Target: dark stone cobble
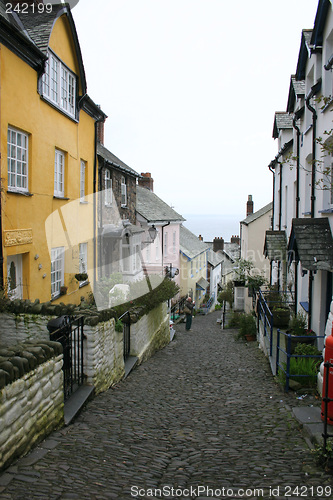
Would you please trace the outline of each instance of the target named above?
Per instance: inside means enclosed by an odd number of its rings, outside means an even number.
[[[218,314],[195,317],[191,332],[185,332],[185,325],[178,325],[174,341],[147,362],[141,365],[127,378],[89,403],[71,426],[59,430],[26,457],[19,460],[0,476],[0,499],[86,499],[175,498],[179,499],[250,498],[305,498],[329,498],[333,498],[329,491],[333,478],[317,465],[291,412],[292,406],[309,404],[305,398],[298,400],[295,394],[284,394],[271,375],[268,362],[255,342],[247,343],[236,340],[235,331],[220,329],[216,322]]]

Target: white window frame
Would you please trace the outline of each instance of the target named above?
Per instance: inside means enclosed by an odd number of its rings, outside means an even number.
[[[65,263],[64,257],[65,247],[56,247],[51,249],[51,297],[54,298],[60,295],[60,289],[64,282],[64,261]]]
[[[111,206],[112,204],[113,199],[112,192],[112,182],[111,173],[107,168],[105,171],[105,206]]]
[[[126,179],[123,175],[121,178],[121,207],[126,207],[127,205],[127,190]]]
[[[83,160],[81,160],[80,163],[80,201],[83,202],[85,201],[86,193],[86,162]]]
[[[88,244],[89,243],[85,242],[79,244],[79,272],[80,274],[87,273],[88,267]],[[80,285],[87,282],[89,280],[82,280],[84,281],[80,281]]]
[[[141,270],[141,261],[140,257],[141,245],[140,235],[124,235],[122,241],[122,269],[123,273],[128,274],[135,274]]]
[[[176,254],[176,231],[173,231],[173,254]]]
[[[21,192],[28,192],[28,155],[29,151],[28,136],[27,134],[11,127],[8,127],[7,136],[7,164],[8,184],[8,188],[10,191]]]
[[[65,165],[65,155],[63,151],[55,149],[55,153],[54,176],[54,197],[64,197],[65,189],[64,185]]]
[[[75,118],[76,88],[76,76],[50,49],[48,52],[48,59],[45,65],[45,71],[42,78],[42,96],[70,116]]]

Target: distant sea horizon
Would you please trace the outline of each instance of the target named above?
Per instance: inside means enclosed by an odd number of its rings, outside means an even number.
[[[183,224],[184,226],[197,236],[201,235],[203,237],[203,241],[212,242],[215,237],[222,237],[226,243],[230,241],[231,236],[240,234],[240,221],[245,218],[237,214],[232,215],[214,214],[183,214],[183,216],[186,220]]]

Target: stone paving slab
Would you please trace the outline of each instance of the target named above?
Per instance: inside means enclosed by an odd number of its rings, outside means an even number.
[[[233,498],[270,499],[299,498],[296,488],[307,487],[308,498],[333,498],[333,489],[319,495],[323,487],[332,488],[332,476],[317,466],[291,410],[295,407],[311,408],[319,403],[310,395],[299,400],[294,393],[285,394],[273,378],[267,360],[256,344],[236,340],[236,331],[222,330],[216,322],[218,315],[213,313],[193,319],[192,332],[185,332],[185,324],[176,325],[176,337],[168,346],[132,372],[131,376],[89,402],[72,424],[52,434],[45,446],[41,443],[30,455],[18,461],[0,477],[0,500],[52,500],[77,498],[81,500],[173,498],[179,500],[191,498],[202,499],[231,498],[214,494],[193,494],[190,498],[186,493],[186,489],[203,486],[216,492],[222,488],[233,488]],[[157,490],[167,493],[174,487],[178,494],[151,495]],[[258,494],[259,489],[264,491],[263,495]]]

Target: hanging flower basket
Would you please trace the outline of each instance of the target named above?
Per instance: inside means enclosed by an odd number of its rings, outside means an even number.
[[[88,278],[88,274],[86,273],[77,273],[79,274],[75,274],[75,279],[80,282],[82,281],[86,281]]]

